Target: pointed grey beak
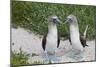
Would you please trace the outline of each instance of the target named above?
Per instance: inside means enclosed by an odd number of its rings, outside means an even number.
[[[65,20],[65,24],[66,23],[72,22],[72,20],[68,18]]]
[[[69,19],[65,19],[64,23],[68,23]]]
[[[62,23],[58,18],[57,20],[58,24],[61,24]]]

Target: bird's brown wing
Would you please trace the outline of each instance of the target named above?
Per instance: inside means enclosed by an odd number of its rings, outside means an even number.
[[[67,35],[69,35],[68,38],[68,39],[70,43],[70,45],[72,45],[70,37],[70,34]]]
[[[47,34],[45,34],[42,40],[42,47],[45,52],[46,43],[46,40]]]
[[[58,32],[58,41],[57,44],[58,42],[57,47],[58,49],[60,42],[60,36]]]
[[[71,44],[72,46],[71,41],[70,37],[68,37],[70,44],[70,46]]]
[[[80,40],[83,47],[88,46],[86,43],[86,35],[88,27],[88,25],[87,25],[83,34],[82,35],[80,31]]]

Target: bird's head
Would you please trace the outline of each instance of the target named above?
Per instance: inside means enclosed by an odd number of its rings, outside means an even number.
[[[77,24],[77,20],[76,16],[72,15],[71,15],[67,16],[67,17],[65,21],[65,23],[73,24]]]
[[[48,21],[48,23],[53,24],[60,24],[61,22],[59,19],[56,15],[52,15],[54,16],[49,16]]]

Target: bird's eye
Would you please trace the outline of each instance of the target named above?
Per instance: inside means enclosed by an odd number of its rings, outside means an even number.
[[[69,23],[70,22],[74,21],[72,19],[68,19]]]
[[[57,22],[56,19],[53,19],[53,22],[56,23]]]

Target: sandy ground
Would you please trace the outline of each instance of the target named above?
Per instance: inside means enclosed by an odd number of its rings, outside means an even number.
[[[28,61],[29,63],[33,63],[35,61],[45,61],[45,57],[44,59],[43,57],[45,53],[42,48],[41,44],[42,40],[42,36],[41,39],[39,35],[35,35],[35,34],[28,31],[22,28],[20,28],[16,29],[12,28],[12,35],[11,39],[12,37],[12,43],[11,41],[12,45],[11,43],[12,48],[11,46],[12,51],[19,52],[19,48],[20,48],[25,52],[29,54],[30,54],[30,59]],[[71,46],[68,40],[64,40],[63,42],[61,39],[60,46],[57,53],[56,54],[59,59],[60,60],[56,60],[58,61],[53,63],[57,63],[70,62],[88,61],[94,61],[95,59],[95,40],[89,41],[87,41],[87,43],[89,46],[90,47],[85,47],[84,50],[84,52],[78,56],[76,57],[78,58],[75,58],[71,57],[73,53],[72,51],[71,53]],[[33,54],[36,56],[31,56]],[[47,63],[47,60],[46,61]]]

